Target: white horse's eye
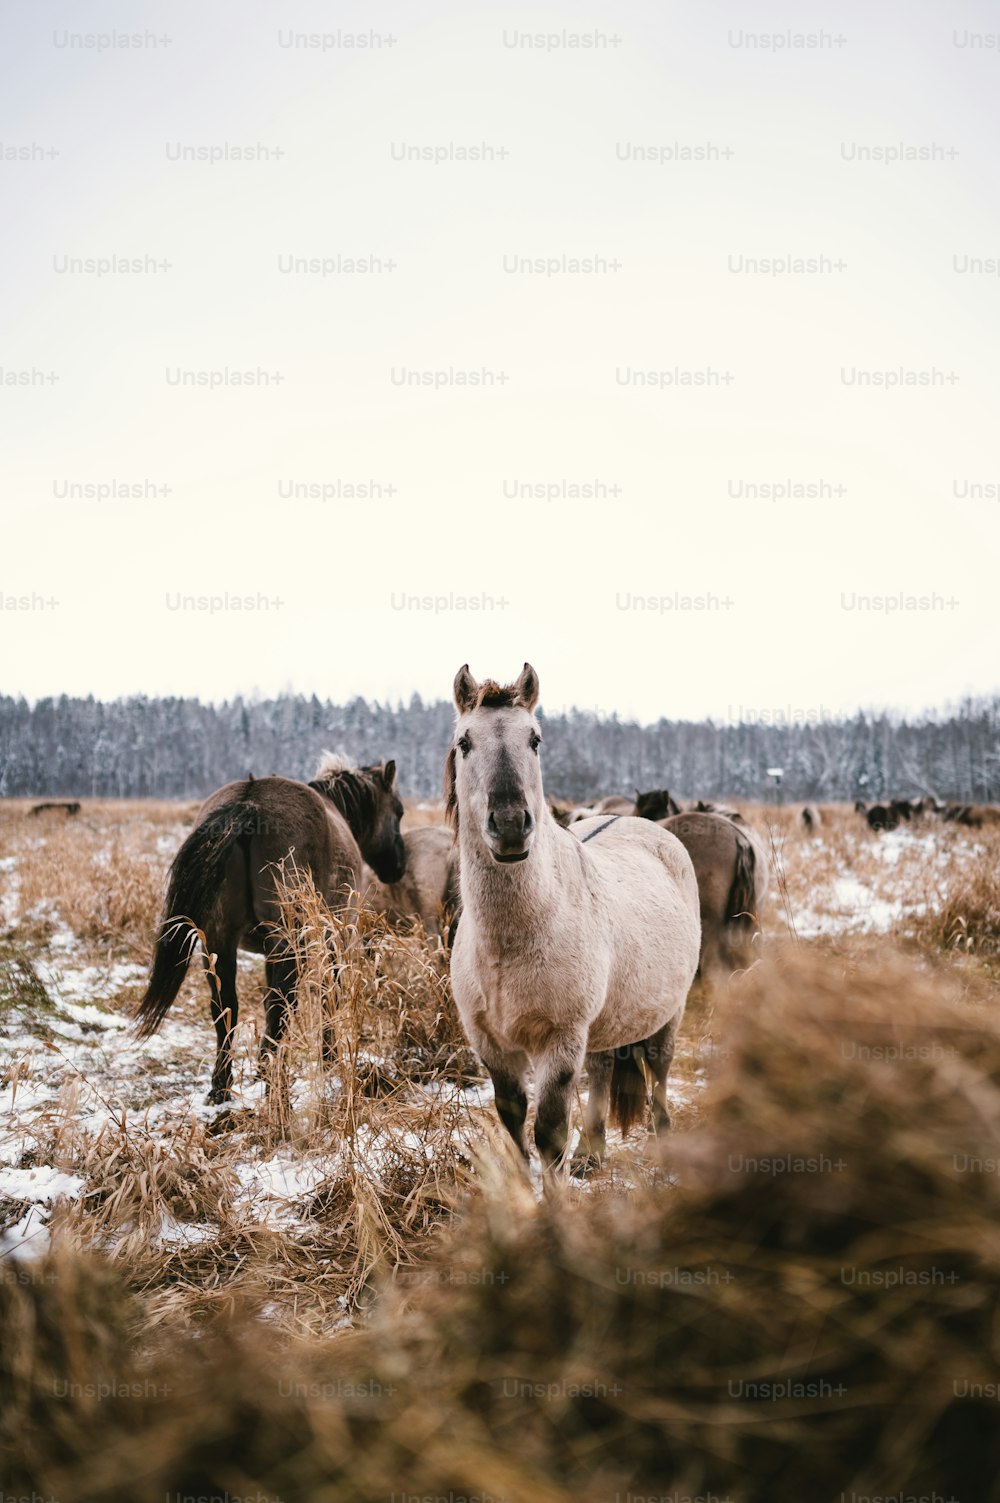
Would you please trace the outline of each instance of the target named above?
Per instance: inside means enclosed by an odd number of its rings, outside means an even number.
[[[457,745],[463,756],[467,756],[471,750],[472,744],[470,739],[467,734],[463,734],[458,740]]]
[[[530,749],[536,752],[541,742],[541,736],[536,732],[532,732],[529,742]]]

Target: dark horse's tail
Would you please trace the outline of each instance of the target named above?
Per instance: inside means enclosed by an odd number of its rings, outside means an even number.
[[[146,991],[135,1013],[136,1034],[143,1039],[155,1033],[180,990],[196,943],[195,928],[203,929],[216,900],[233,846],[239,841],[245,848],[250,835],[260,828],[260,810],[250,801],[243,799],[214,812],[192,831],[177,853],[170,870],[166,903],[166,916],[156,942]]]
[[[740,945],[745,945],[750,942],[757,925],[756,904],[756,865],[757,855],[753,842],[737,827],[737,850],[733,878],[726,906],[726,923],[730,937]]]
[[[645,1060],[646,1042],[629,1045],[615,1049],[610,1090],[609,1121],[620,1129],[623,1135],[627,1134],[633,1125],[643,1119],[649,1098],[645,1073],[639,1061],[640,1054]]]

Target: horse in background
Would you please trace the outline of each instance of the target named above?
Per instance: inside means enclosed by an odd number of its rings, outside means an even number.
[[[693,811],[663,820],[660,825],[679,839],[691,857],[698,885],[701,925],[699,974],[704,978],[746,967],[753,961],[752,942],[760,926],[760,918],[769,883],[767,856],[759,836],[748,826],[717,813]]]
[[[967,805],[954,804],[945,807],[942,816],[945,821],[955,823],[964,827],[977,829],[1000,822],[1000,809],[992,805]]]
[[[659,821],[682,812],[681,806],[672,796],[667,789],[659,789],[640,793],[637,789],[635,809],[636,816],[654,821]]]
[[[363,877],[362,898],[366,906],[381,914],[393,925],[399,925],[418,917],[428,938],[445,940],[456,913],[458,886],[456,841],[450,828],[438,825],[426,825],[406,832],[402,837],[406,853],[405,874],[393,884],[385,884],[366,866]]]
[[[620,795],[611,795],[598,799],[589,805],[575,806],[570,815],[569,824],[601,815],[610,815],[630,817],[636,815],[636,807],[634,802]]]

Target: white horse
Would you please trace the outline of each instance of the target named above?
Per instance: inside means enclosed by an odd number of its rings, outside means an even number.
[[[455,678],[456,728],[446,767],[448,810],[458,829],[462,918],[450,962],[454,996],[468,1038],[491,1074],[499,1116],[526,1160],[527,1072],[533,1070],[537,1102],[534,1139],[546,1168],[558,1168],[566,1155],[570,1106],[584,1062],[610,1076],[610,1091],[592,1088],[591,1097],[606,1103],[623,1131],[642,1113],[651,1090],[656,1125],[669,1125],[664,1088],[675,1038],[700,955],[699,897],[692,861],[680,841],[650,821],[604,815],[562,830],[550,813],[544,793],[538,752],[542,734],[533,713],[539,691],[537,675],[527,663],[515,685],[478,684],[464,665]],[[578,1159],[579,1168],[600,1159],[605,1147],[603,1109],[587,1113]],[[605,1062],[593,1056],[615,1050]]]

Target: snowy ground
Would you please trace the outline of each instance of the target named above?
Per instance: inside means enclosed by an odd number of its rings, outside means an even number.
[[[903,826],[874,838],[859,827],[852,839],[839,838],[831,844],[821,836],[798,844],[789,854],[789,889],[792,906],[790,928],[801,939],[850,934],[872,934],[905,937],[909,920],[923,913],[938,880],[956,863],[971,860],[981,849],[973,840],[959,846],[944,843],[940,827],[923,830]]]
[[[69,928],[51,903],[40,915],[37,902],[30,918],[46,920],[46,937],[25,949],[34,973],[28,980],[8,962],[0,970],[0,1228],[0,1256],[33,1256],[46,1248],[48,1219],[58,1199],[79,1197],[86,1183],[51,1154],[51,1145],[68,1101],[82,1130],[93,1135],[126,1130],[169,1138],[186,1123],[210,1123],[220,1110],[205,1104],[215,1043],[204,1000],[170,1014],[157,1036],[139,1043],[132,1037],[127,1022],[141,991],[146,968],[136,960],[116,958],[104,961]],[[963,847],[943,842],[940,830],[901,829],[874,839],[859,826],[856,832],[789,841],[781,855],[791,910],[791,927],[800,940],[847,934],[903,935],[909,918],[920,912],[935,877],[952,862],[970,859],[977,849],[971,836]],[[344,1168],[336,1155],[305,1156],[280,1148],[266,1155],[250,1151],[234,1163],[239,1185],[233,1206],[250,1220],[286,1225],[305,1199]],[[254,1071],[259,1008],[253,1000],[243,1013],[234,1114],[257,1111],[263,1091]],[[0,855],[0,946],[17,942],[22,921],[18,862],[26,857]],[[673,1108],[692,1111],[705,1080],[705,1059],[693,1057],[670,1079]],[[413,1095],[452,1092],[468,1119],[489,1106],[490,1090],[441,1086],[413,1087]],[[211,1226],[165,1218],[159,1233],[164,1243],[197,1241],[212,1236]],[[375,1175],[391,1146],[366,1128],[351,1148]],[[773,880],[766,928],[778,933],[783,926],[782,906]],[[175,830],[156,836],[157,853],[165,866],[177,845]],[[241,988],[253,976],[259,989],[259,963],[247,957],[241,961]],[[403,1146],[417,1153],[427,1146],[417,1138]]]

